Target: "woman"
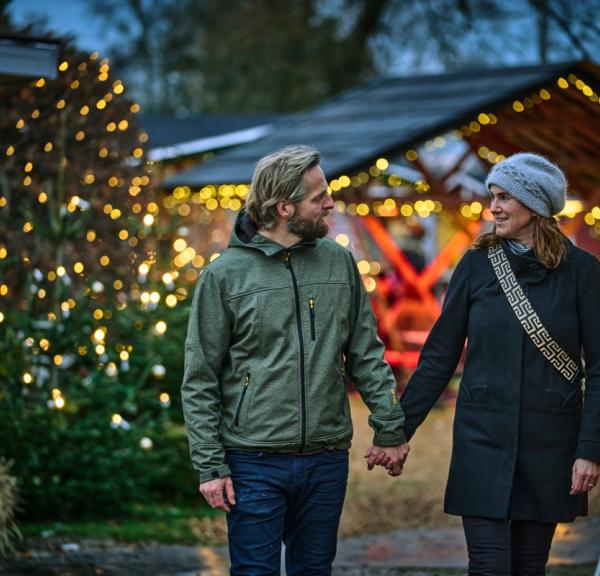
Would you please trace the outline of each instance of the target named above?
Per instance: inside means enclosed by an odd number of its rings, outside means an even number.
[[[561,233],[554,216],[563,209],[567,182],[560,168],[539,155],[520,152],[494,166],[486,179],[495,223],[492,233],[482,234],[459,263],[451,279],[441,315],[425,343],[418,366],[401,397],[408,439],[414,434],[452,377],[466,340],[466,358],[456,406],[452,457],[445,499],[445,512],[462,516],[469,555],[469,575],[544,575],[556,522],[569,522],[587,513],[587,493],[594,488],[600,474],[600,267],[595,257],[576,247]],[[532,311],[514,310],[492,264],[498,265],[501,279],[510,266],[522,291],[547,332],[539,343],[539,324],[532,335],[527,333],[517,315],[530,323]],[[571,358],[571,372],[561,371],[544,356]],[[585,387],[581,377],[585,366]]]

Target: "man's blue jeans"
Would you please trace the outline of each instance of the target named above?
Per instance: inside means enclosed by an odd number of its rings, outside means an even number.
[[[348,473],[348,450],[332,450],[309,455],[292,455],[234,451],[228,452],[226,460],[230,468],[237,502],[227,516],[231,572],[233,576],[276,575],[280,573],[281,550],[282,542],[286,545],[286,576],[330,575],[336,551],[337,532],[345,495]]]

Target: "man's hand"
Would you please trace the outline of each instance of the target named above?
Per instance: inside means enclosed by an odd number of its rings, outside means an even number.
[[[570,495],[576,495],[581,493],[588,492],[594,488],[600,476],[600,465],[597,463],[589,460],[581,459],[576,459],[573,466],[572,477],[572,483]]]
[[[231,477],[224,478],[207,481],[200,484],[199,489],[207,502],[212,508],[218,508],[226,512],[229,512],[232,506],[236,503],[235,498],[235,494]]]
[[[368,469],[371,470],[377,465],[384,466],[387,470],[389,475],[394,476],[399,476],[402,472],[403,466],[410,450],[410,446],[407,442],[398,446],[382,447],[374,445],[369,448],[365,455],[367,462]]]

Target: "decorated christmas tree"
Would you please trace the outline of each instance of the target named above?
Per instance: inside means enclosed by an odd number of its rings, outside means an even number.
[[[169,409],[179,382],[183,344],[179,337],[170,339],[174,327],[181,336],[186,317],[179,305],[187,291],[176,287],[177,273],[160,272],[156,252],[161,240],[156,228],[160,208],[152,193],[152,179],[143,162],[146,134],[135,127],[139,105],[127,98],[125,84],[112,76],[109,64],[95,53],[87,56],[64,46],[57,80],[40,79],[5,92],[0,101],[0,138],[3,163],[0,180],[0,455],[12,462],[12,473],[17,477],[23,508],[28,517],[68,517],[79,513],[117,513],[172,484],[173,467],[182,466],[183,434],[173,436],[173,421],[180,421],[180,411]]]

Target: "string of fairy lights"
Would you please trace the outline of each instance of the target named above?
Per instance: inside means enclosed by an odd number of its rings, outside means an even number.
[[[390,171],[390,160],[381,156],[370,167],[353,175],[341,175],[329,181],[329,192],[335,197],[335,210],[342,214],[361,217],[371,214],[385,218],[427,218],[440,213],[445,209],[440,201],[427,198],[427,193],[431,191],[431,185],[425,180],[409,181]],[[188,186],[177,186],[163,200],[164,208],[185,217],[191,213],[193,204],[199,206],[210,213],[220,209],[235,212],[242,208],[249,189],[248,184],[224,184],[220,185],[208,185],[194,191]],[[445,147],[451,142],[468,138],[499,122],[498,116],[490,112],[480,112],[473,120],[450,132],[428,140],[422,146],[423,152],[431,152]],[[174,267],[178,269],[191,265],[199,269],[208,261],[217,257],[218,253],[207,258],[198,254],[189,246],[184,238],[175,238],[173,246],[178,255],[173,260]],[[353,202],[340,198],[339,193],[347,189],[359,190],[374,181],[389,188],[390,194],[387,198]],[[537,92],[519,100],[514,100],[510,108],[516,113],[525,113],[551,100],[552,96],[551,90],[543,88]],[[556,90],[577,89],[593,103],[599,103],[598,93],[573,73],[566,78],[560,77],[556,80]],[[459,204],[458,212],[462,218],[473,221],[483,220],[492,221],[493,217],[482,201],[476,200]],[[591,206],[582,217],[584,221],[600,238],[600,206]],[[502,161],[506,157],[487,146],[479,146],[476,151],[479,158],[491,164]],[[581,200],[570,200],[560,216],[573,218],[584,209]],[[404,187],[410,188],[422,197],[416,200],[404,201],[393,193]],[[408,162],[415,163],[422,153],[415,149],[409,149],[403,154]],[[342,234],[336,239],[345,246],[349,241],[347,236]]]

